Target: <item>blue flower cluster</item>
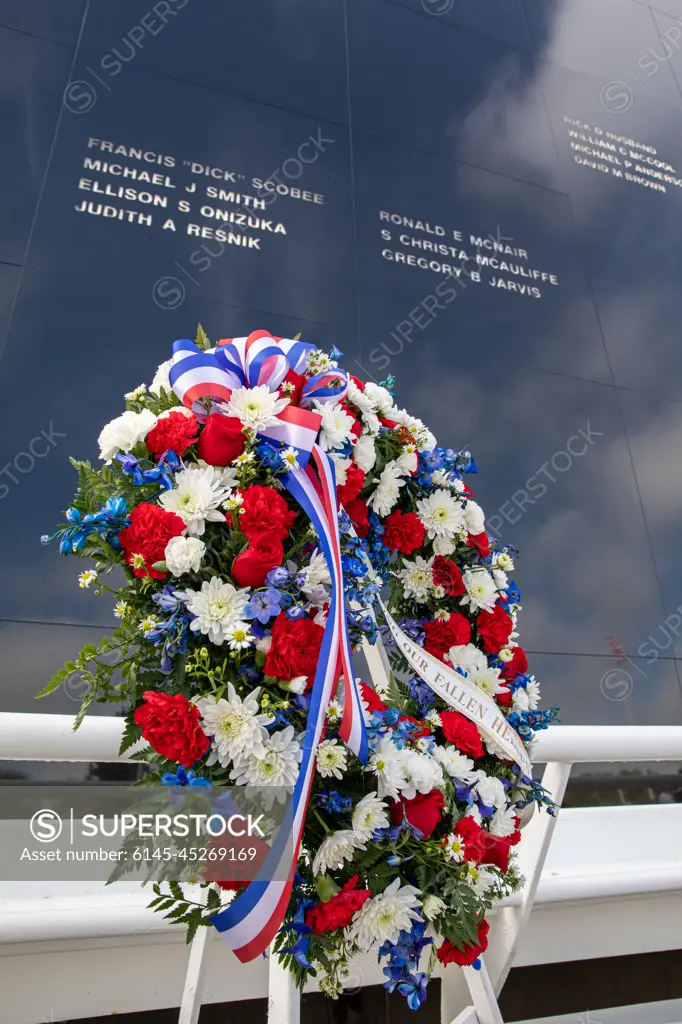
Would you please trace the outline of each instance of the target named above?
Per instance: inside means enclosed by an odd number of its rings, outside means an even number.
[[[91,513],[83,516],[79,510],[73,507],[68,509],[65,516],[70,525],[58,531],[52,536],[43,535],[40,542],[45,545],[55,538],[60,538],[60,552],[66,556],[82,549],[89,535],[97,534],[107,541],[114,549],[120,550],[119,532],[130,524],[125,500],[120,496],[108,500],[97,513]]]
[[[547,709],[539,709],[532,711],[513,712],[508,715],[507,720],[510,726],[515,729],[525,742],[532,740],[534,732],[547,729],[550,724],[557,719],[559,712],[558,706]]]
[[[393,944],[388,940],[382,944],[378,951],[380,957],[389,957],[389,964],[382,969],[387,979],[383,986],[391,993],[396,989],[406,998],[410,1009],[417,1010],[426,1001],[427,995],[428,974],[417,970],[422,950],[433,942],[433,938],[425,938],[425,923],[421,921],[414,921],[410,931],[402,930],[399,935],[397,943]]]
[[[169,450],[162,454],[157,465],[150,462],[152,469],[144,470],[140,461],[131,454],[116,453],[116,458],[121,464],[123,473],[131,477],[132,483],[136,486],[151,483],[158,483],[162,490],[170,490],[175,486],[174,479],[174,473],[182,467],[182,463],[176,452]]]
[[[174,657],[187,652],[191,616],[185,609],[183,604],[174,594],[174,586],[166,585],[161,592],[153,595],[152,599],[162,611],[169,613],[168,617],[159,622],[156,628],[146,634],[146,639],[162,649],[160,668],[163,673],[168,674],[172,671]]]

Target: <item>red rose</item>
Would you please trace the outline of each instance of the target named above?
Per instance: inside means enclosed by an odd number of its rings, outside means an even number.
[[[346,483],[337,487],[337,493],[339,504],[345,506],[350,502],[354,501],[359,495],[365,483],[365,474],[355,463],[351,462],[346,473]]]
[[[491,864],[496,866],[506,874],[509,868],[509,859],[510,849],[512,845],[516,845],[520,838],[520,833],[518,830],[511,835],[503,837],[485,833],[485,853],[481,860],[482,864]]]
[[[296,517],[296,513],[290,510],[286,501],[274,488],[260,485],[252,485],[243,492],[243,503],[239,520],[239,524],[244,534],[252,540],[262,533],[275,532],[282,540],[286,537]]]
[[[305,923],[317,936],[348,925],[356,911],[360,909],[372,895],[369,889],[356,889],[358,881],[358,875],[353,875],[344,885],[341,891],[336,894],[329,900],[318,904],[308,910],[305,916]]]
[[[200,713],[199,708],[180,694],[172,696],[163,692],[145,691],[143,697],[146,703],[138,707],[134,714],[134,720],[143,730],[142,734],[157,753],[189,769],[206,751],[209,744],[209,740],[198,724]]]
[[[366,502],[359,497],[345,504],[345,510],[349,516],[357,534],[361,538],[365,538],[369,531],[369,527],[368,510]]]
[[[517,646],[513,648],[513,656],[511,660],[505,664],[500,674],[502,678],[511,680],[515,679],[518,674],[525,674],[528,669],[528,663],[526,655],[524,651],[521,647]]]
[[[248,548],[236,556],[232,568],[232,576],[239,587],[258,587],[262,586],[269,571],[276,566],[281,565],[284,557],[284,551],[281,538],[274,532],[260,534],[250,541]]]
[[[487,921],[483,920],[478,927],[477,943],[465,946],[464,950],[460,950],[448,940],[444,940],[437,952],[437,957],[442,964],[454,963],[460,966],[471,966],[487,948],[489,926]]]
[[[506,611],[500,605],[496,605],[492,612],[481,610],[478,615],[476,625],[483,642],[484,650],[491,654],[497,654],[501,648],[506,645],[513,628],[512,620]]]
[[[385,522],[385,531],[382,539],[384,544],[393,551],[398,551],[402,554],[407,555],[420,548],[424,540],[426,531],[417,514],[413,512],[403,513],[397,510],[389,515]]]
[[[125,560],[132,568],[135,575],[139,577],[151,576],[156,579],[163,579],[168,575],[153,568],[153,563],[164,560],[166,545],[171,538],[178,536],[185,530],[185,524],[180,517],[157,506],[142,502],[130,512],[131,525],[120,531],[119,540],[124,551]],[[143,556],[143,565],[135,565],[136,556]]]
[[[454,832],[462,841],[464,845],[464,862],[480,863],[484,860],[490,836],[470,815],[460,819],[455,826]]]
[[[243,432],[243,423],[236,417],[229,417],[219,413],[212,413],[206,419],[198,442],[197,449],[200,458],[210,465],[222,467],[227,466],[244,451],[245,443]]]
[[[432,570],[435,585],[443,587],[446,594],[451,597],[462,596],[466,591],[461,572],[454,562],[442,555],[436,555],[434,559]]]
[[[485,752],[478,729],[475,724],[463,715],[455,711],[441,711],[440,715],[443,732],[446,738],[451,742],[463,753],[474,758],[483,757]]]
[[[484,532],[475,535],[469,534],[467,540],[467,545],[476,549],[481,557],[487,557],[490,553],[489,539],[486,533]]]
[[[147,447],[150,453],[158,458],[166,451],[171,450],[182,456],[185,452],[188,446],[197,440],[198,421],[193,414],[187,415],[178,411],[173,411],[165,416],[161,416],[146,438]]]
[[[375,711],[383,711],[387,710],[387,706],[379,697],[374,689],[364,682],[360,682],[360,688],[362,701],[368,708],[370,712]]]
[[[399,825],[403,819],[403,811],[410,825],[419,830],[422,840],[429,838],[441,820],[443,810],[445,802],[443,793],[439,789],[435,789],[426,794],[419,794],[413,799],[402,799],[398,802],[393,802],[390,807],[391,818],[394,825]]]
[[[299,676],[307,676],[306,691],[312,688],[316,671],[324,629],[308,617],[290,621],[282,611],[276,618],[272,631],[272,644],[267,654],[264,669],[266,675],[287,681]]]
[[[454,646],[464,645],[469,643],[471,635],[471,625],[468,619],[458,612],[453,612],[447,621],[441,620],[428,621],[424,624],[425,640],[424,647],[427,652],[442,660],[444,655]]]

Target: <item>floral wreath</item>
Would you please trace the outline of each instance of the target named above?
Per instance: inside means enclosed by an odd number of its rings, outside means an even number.
[[[155,883],[152,907],[188,929],[188,942],[200,926],[215,925],[241,960],[251,960],[270,945],[302,985],[311,975],[331,998],[341,993],[353,955],[373,950],[384,962],[385,987],[402,992],[413,1010],[422,1004],[435,963],[478,966],[488,939],[487,911],[523,882],[513,862],[521,816],[535,802],[554,812],[551,799],[532,778],[525,743],[557,717],[557,709],[538,710],[539,688],[515,633],[521,594],[512,579],[515,549],[487,537],[484,515],[465,479],[478,470],[469,452],[440,448],[428,427],[395,404],[393,377],[380,384],[362,381],[338,367],[342,353],[261,332],[211,345],[200,326],[196,341],[179,341],[152,381],[126,394],[126,411],[105,426],[99,437],[101,468],[71,459],[79,475],[78,491],[57,534],[61,552],[95,560],[78,578],[81,587],[114,597],[115,630],[57,673],[39,695],[50,693],[77,671],[88,685],[76,728],[91,701],[127,704],[122,753],[142,739],[149,745],[131,756],[150,765],[141,784],[159,783],[178,793],[222,787],[285,791],[293,808],[289,870],[277,882],[264,870],[276,851],[265,844],[255,864],[223,879],[218,868],[201,878],[201,902],[174,878]],[[383,644],[390,670],[372,686],[354,677],[350,652]],[[120,588],[104,582],[115,569],[126,577]]]

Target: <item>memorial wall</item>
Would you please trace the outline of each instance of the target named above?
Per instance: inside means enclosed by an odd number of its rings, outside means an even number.
[[[564,724],[682,723],[682,375],[680,267],[682,263],[682,0],[405,0],[0,0],[0,337],[4,346],[0,374],[0,565],[1,710],[74,712],[80,682],[37,705],[32,697],[54,670],[112,622],[109,602],[77,587],[78,565],[39,545],[75,489],[67,456],[96,459],[99,428],[122,409],[122,395],[150,377],[177,337],[193,337],[199,321],[213,340],[261,328],[342,349],[345,366],[367,380],[396,375],[398,400],[430,424],[442,444],[471,448],[480,469],[473,485],[492,532],[521,552],[514,575],[523,593],[522,638],[547,703],[560,704]]]

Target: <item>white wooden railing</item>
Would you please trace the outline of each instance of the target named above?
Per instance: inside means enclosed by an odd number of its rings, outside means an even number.
[[[522,893],[505,903],[495,915],[483,970],[446,971],[442,981],[444,1022],[456,1024],[502,1024],[496,999],[514,962],[520,939],[527,925],[534,903],[556,820],[547,814],[536,813],[525,828],[519,849],[519,868],[528,881]],[[682,726],[648,727],[554,726],[538,736],[531,748],[533,762],[546,764],[542,781],[559,805],[562,800],[573,763],[682,761]],[[118,748],[123,727],[121,718],[87,717],[77,732],[73,734],[71,716],[0,713],[0,761],[127,762],[130,754],[119,757]],[[196,1024],[201,1002],[206,943],[210,929],[201,929],[191,949],[179,1024]],[[274,957],[270,967],[270,1016],[273,1024],[297,1024],[299,1001],[288,976],[280,970]],[[673,871],[662,888],[682,887],[682,878]],[[462,980],[466,980],[472,1005],[462,1011]],[[611,895],[618,897],[618,877],[611,880]],[[665,807],[651,809],[665,812]]]

